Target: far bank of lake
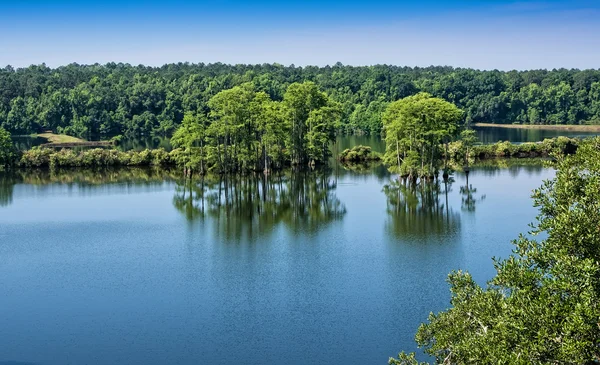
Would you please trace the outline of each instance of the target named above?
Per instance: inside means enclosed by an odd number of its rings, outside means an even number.
[[[591,137],[600,135],[600,126],[551,126],[509,125],[480,123],[476,123],[473,128],[477,132],[477,136],[480,141],[485,144],[495,143],[501,141],[508,141],[514,143],[537,142],[561,136],[573,138],[580,138]]]

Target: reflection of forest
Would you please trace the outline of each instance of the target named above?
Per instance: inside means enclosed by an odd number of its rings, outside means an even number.
[[[477,189],[473,187],[473,185],[469,183],[469,175],[467,172],[466,177],[466,182],[465,186],[460,186],[461,202],[461,209],[474,213],[477,202],[485,199],[487,197],[484,195],[480,196],[479,198],[475,196]]]
[[[58,184],[76,185],[81,189],[95,189],[101,185],[116,184],[128,187],[161,185],[166,181],[176,181],[176,189],[173,201],[174,206],[190,220],[201,220],[206,217],[213,218],[217,228],[230,237],[238,238],[245,234],[253,236],[263,234],[282,224],[296,231],[315,231],[336,220],[342,219],[346,212],[345,207],[335,195],[336,181],[332,176],[330,170],[304,171],[282,171],[270,175],[258,174],[246,176],[209,175],[191,180],[181,179],[181,171],[152,168],[118,168],[114,169],[23,169],[0,172],[0,206],[6,206],[12,203],[15,184],[43,185]]]
[[[11,204],[13,199],[13,189],[14,185],[18,182],[14,175],[0,172],[0,207],[7,206]]]
[[[145,186],[161,184],[165,181],[174,180],[180,176],[182,172],[173,170],[154,168],[122,168],[92,169],[77,168],[73,169],[19,169],[0,172],[0,206],[5,206],[12,203],[14,185],[21,184],[37,185],[39,186],[58,183],[70,185],[73,184],[85,189],[86,188],[92,189],[96,186],[107,184],[126,184],[132,186]]]
[[[408,235],[425,237],[441,235],[456,234],[460,229],[460,214],[449,208],[448,201],[448,193],[450,192],[451,182],[440,184],[439,182],[414,185],[396,180],[385,186],[383,190],[387,197],[387,208],[390,219],[387,225],[388,229],[396,236],[400,238]]]
[[[269,175],[259,174],[244,176],[208,176],[183,183],[179,182],[173,201],[176,208],[190,220],[200,220],[206,217],[212,218],[219,230],[228,238],[252,237],[265,234],[282,224],[296,231],[314,231],[344,216],[346,209],[335,195],[336,184],[327,171],[305,172],[286,171]]]

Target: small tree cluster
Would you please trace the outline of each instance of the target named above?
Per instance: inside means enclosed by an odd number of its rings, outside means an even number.
[[[175,133],[172,139],[173,145],[183,150],[179,163],[185,166],[187,172],[193,170],[203,173],[208,170],[220,172],[255,171],[278,168],[286,164],[315,164],[325,162],[330,155],[329,144],[334,139],[336,125],[340,117],[340,108],[323,93],[311,82],[290,84],[281,102],[273,101],[266,92],[256,90],[253,84],[247,83],[220,92],[208,101],[210,112],[207,116],[200,112],[186,114],[181,126]]]
[[[16,155],[14,146],[12,142],[11,137],[8,131],[0,127],[0,167],[6,166],[13,162]]]
[[[386,146],[384,161],[390,168],[391,172],[396,172],[414,182],[419,178],[424,179],[430,179],[438,174],[441,164],[443,154],[441,149],[442,145],[446,146],[459,132],[459,123],[463,117],[463,112],[454,105],[448,102],[425,93],[420,93],[391,103],[387,108],[382,117]]]

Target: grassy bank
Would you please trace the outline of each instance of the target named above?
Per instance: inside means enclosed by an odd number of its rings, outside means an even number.
[[[495,128],[518,129],[527,129],[550,130],[560,131],[583,132],[596,132],[600,133],[600,125],[540,125],[518,124],[504,124],[482,123],[477,123],[473,125],[476,127],[483,128],[493,127]]]
[[[82,139],[71,136],[59,134],[55,134],[50,132],[45,132],[38,134],[33,134],[32,137],[39,137],[45,139],[49,143],[53,144],[74,143],[84,143],[88,141]]]

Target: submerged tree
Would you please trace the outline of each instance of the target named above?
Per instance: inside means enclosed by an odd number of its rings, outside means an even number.
[[[203,173],[211,169],[220,173],[258,171],[269,171],[284,165],[307,163],[313,165],[326,162],[330,154],[329,146],[335,135],[336,124],[340,117],[340,107],[319,90],[314,83],[306,82],[301,84],[296,83],[289,86],[282,102],[274,101],[263,91],[257,91],[253,83],[247,83],[219,92],[208,101],[209,112],[208,119],[201,113],[187,113],[172,140],[173,145],[181,149],[178,162],[184,166],[187,171],[193,170]]]
[[[426,93],[420,93],[391,103],[387,108],[382,117],[386,146],[386,151],[384,155],[384,162],[389,166],[391,171],[396,172],[414,182],[419,178],[424,179],[430,179],[438,174],[442,154],[440,146],[448,143],[459,134],[459,123],[463,116],[462,111],[452,104],[439,98],[435,98]]]
[[[495,260],[496,276],[484,287],[479,287],[468,273],[457,271],[448,276],[452,294],[450,310],[436,314],[431,314],[428,323],[421,325],[416,336],[417,343],[439,363],[450,364],[472,363],[483,364],[539,364],[554,363],[591,364],[600,362],[600,234],[598,224],[600,220],[600,137],[583,142],[575,155],[564,157],[559,162],[556,177],[546,182],[533,195],[535,205],[541,209],[533,233],[546,233],[547,239],[538,241],[521,236],[515,243],[514,254],[505,260]],[[413,356],[402,353],[398,359],[390,359],[390,364],[417,364]]]
[[[291,131],[288,144],[292,164],[298,164],[324,162],[329,155],[329,142],[333,140],[336,124],[341,116],[341,109],[339,104],[332,102],[325,93],[321,92],[315,83],[307,81],[303,83],[295,83],[290,85],[285,93],[283,101],[287,117],[291,125]]]
[[[189,113],[184,116],[182,124],[175,133],[171,139],[171,143],[173,147],[181,149],[181,153],[177,155],[177,163],[184,167],[184,174],[190,174],[197,171],[203,174],[206,170],[207,166],[207,157],[205,143],[207,122],[205,116]]]
[[[15,151],[14,146],[9,133],[4,129],[0,127],[0,167],[5,166],[12,162],[15,157]]]

